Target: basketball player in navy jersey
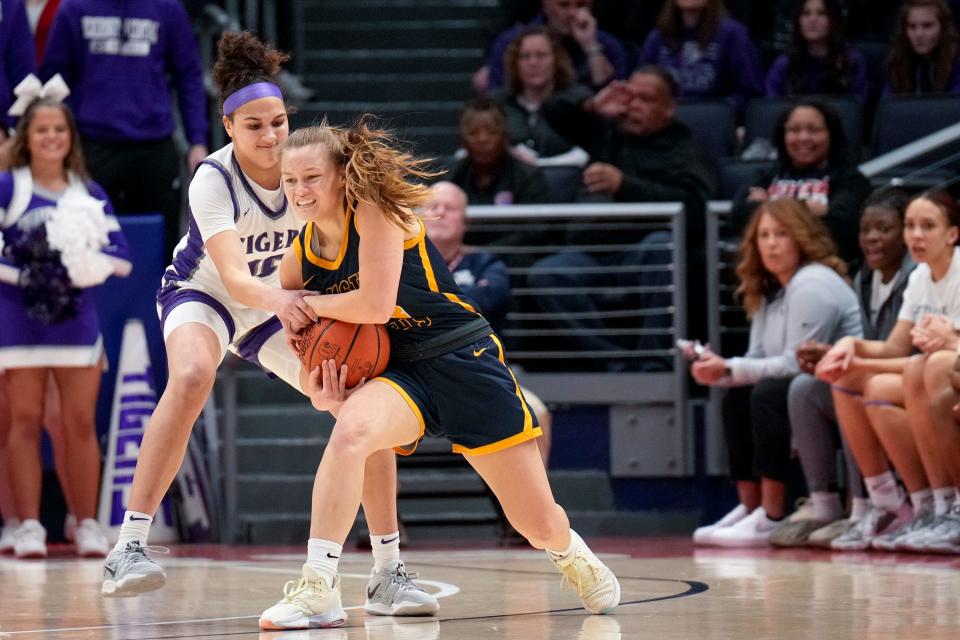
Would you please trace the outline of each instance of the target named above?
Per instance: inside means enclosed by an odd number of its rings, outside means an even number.
[[[306,387],[316,408],[329,411],[338,418],[315,479],[308,555],[300,580],[284,590],[284,597],[260,616],[261,629],[289,629],[339,626],[345,621],[337,563],[365,490],[363,471],[367,458],[390,447],[409,455],[426,432],[446,436],[492,488],[511,523],[533,546],[544,550],[590,613],[608,613],[619,603],[620,587],[615,576],[571,529],[565,512],[555,501],[534,439],[542,433],[506,361],[501,344],[482,315],[463,299],[442,259],[412,211],[429,199],[429,189],[406,179],[428,177],[422,163],[392,149],[392,138],[362,121],[349,131],[324,124],[292,132],[282,151],[282,183],[295,214],[307,222],[281,266],[281,285],[294,291],[306,286],[324,295],[303,298],[318,316],[362,324],[386,324],[391,338],[391,360],[386,371],[344,397],[339,392],[339,374],[331,365],[315,368]]]

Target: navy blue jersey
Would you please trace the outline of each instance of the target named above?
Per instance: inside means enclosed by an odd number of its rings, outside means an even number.
[[[390,320],[386,323],[393,345],[399,345],[420,342],[461,326],[480,317],[475,307],[460,291],[439,252],[426,236],[423,224],[418,221],[420,228],[419,234],[404,243],[403,262],[396,304]],[[325,293],[343,293],[359,288],[359,254],[360,234],[353,210],[346,213],[343,238],[338,256],[333,262],[320,257],[313,249],[314,224],[307,222],[293,245],[300,264],[305,289]]]

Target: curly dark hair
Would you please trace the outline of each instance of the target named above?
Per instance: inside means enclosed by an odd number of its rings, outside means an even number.
[[[273,82],[283,63],[289,60],[289,55],[274,48],[269,44],[262,41],[250,32],[225,32],[218,42],[216,60],[211,74],[220,94],[219,103],[222,110],[224,100],[234,92],[246,86],[259,82]]]
[[[839,0],[821,0],[828,17],[830,25],[827,41],[827,85],[821,93],[844,93],[850,90],[850,81],[849,74],[851,66],[848,46],[843,30],[843,18]],[[804,69],[811,56],[806,42],[803,37],[800,25],[800,18],[809,0],[801,0],[796,2],[792,18],[792,31],[791,40],[786,52],[789,60],[789,88],[794,95],[802,94],[806,88],[802,86]]]

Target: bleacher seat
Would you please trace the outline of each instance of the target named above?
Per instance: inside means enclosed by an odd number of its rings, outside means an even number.
[[[541,167],[546,182],[548,195],[552,203],[575,203],[582,181],[581,173],[583,169],[578,166],[562,165]]]
[[[731,200],[736,194],[740,187],[750,181],[756,180],[762,173],[772,168],[774,162],[767,160],[741,160],[734,158],[727,158],[720,163],[719,186],[718,198],[722,200]]]
[[[867,77],[869,97],[868,101],[871,105],[873,101],[879,95],[886,80],[886,61],[890,51],[890,45],[888,41],[872,40],[865,40],[854,43],[854,46],[863,54],[867,68]]]
[[[770,140],[777,120],[781,113],[795,102],[796,98],[784,97],[766,97],[752,100],[747,104],[745,115],[745,132],[744,147],[748,147],[755,138],[764,138]],[[804,96],[808,98],[818,100],[829,104],[836,109],[842,121],[849,145],[857,145],[863,138],[863,109],[859,102],[852,96],[839,95],[841,96]]]
[[[879,101],[875,116],[871,150],[873,156],[885,153],[956,123],[960,120],[960,95],[942,95],[940,96],[886,96]]]
[[[689,127],[695,139],[707,155],[716,163],[722,158],[734,155],[736,142],[735,137],[736,116],[734,108],[727,100],[699,100],[697,101],[682,102],[676,107],[675,118]]]

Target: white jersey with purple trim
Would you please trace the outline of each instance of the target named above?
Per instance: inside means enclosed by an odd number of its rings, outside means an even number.
[[[251,309],[231,299],[212,259],[206,250],[205,242],[222,231],[235,230],[238,234],[251,274],[270,285],[279,287],[279,263],[297,236],[300,224],[288,207],[282,188],[267,190],[248,178],[240,168],[234,156],[232,143],[206,157],[199,167],[189,186],[190,219],[188,232],[176,246],[172,263],[163,274],[162,285],[165,290],[172,288],[199,290],[217,299],[232,313],[247,315],[252,311],[264,321],[271,316],[269,312]]]

